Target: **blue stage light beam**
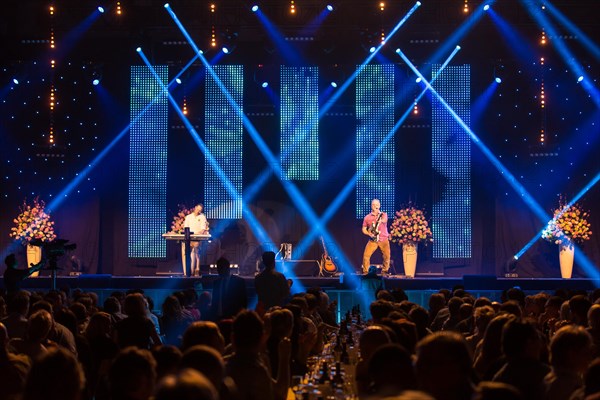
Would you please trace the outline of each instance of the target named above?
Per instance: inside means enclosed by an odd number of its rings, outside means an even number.
[[[522,184],[520,184],[511,172],[501,164],[489,149],[469,127],[464,122],[422,75],[407,57],[401,51],[397,51],[406,63],[422,80],[422,81],[431,92],[440,102],[467,133],[476,145],[513,188],[516,192],[520,194],[524,201],[540,221],[546,223],[549,219],[549,217],[542,208],[529,193]],[[579,253],[581,253],[579,258],[586,273],[590,276],[597,276],[598,272],[596,267],[580,250]]]
[[[438,63],[439,59],[450,52],[452,48],[462,41],[462,40],[466,35],[482,18],[487,13],[492,10],[485,11],[484,8],[487,5],[492,6],[496,0],[492,0],[478,6],[468,18],[463,22],[459,28],[454,31],[434,53],[430,58],[428,62],[430,64]]]
[[[92,13],[67,33],[56,47],[56,52],[55,59],[60,59],[66,56],[84,36],[84,35],[99,18],[104,13],[100,11],[100,7],[93,9]]]
[[[304,27],[299,33],[300,36],[307,36],[314,35],[318,30],[322,24],[329,14],[333,11],[333,7],[331,5],[327,5],[315,18],[304,26]]]
[[[360,73],[380,51],[386,43],[384,42],[378,45],[356,70],[338,89],[328,101],[324,104],[319,113],[319,120],[325,115],[355,80]],[[389,34],[385,36],[388,42],[417,9],[421,6],[421,2],[417,1],[414,5],[396,25]]]
[[[114,147],[129,131],[131,125],[137,122],[155,103],[160,98],[160,94],[152,100],[124,129],[120,131],[112,141],[82,170],[77,173],[75,178],[60,191],[48,205],[48,209],[51,211],[58,209],[65,198],[68,197],[79,184],[84,181],[93,170],[110,152]],[[174,78],[169,84],[169,87],[177,81],[190,66],[194,63],[198,56],[194,56]]]
[[[573,205],[578,201],[594,186],[600,181],[600,171],[588,184],[567,203],[559,215],[562,215],[569,207]],[[523,254],[527,252],[532,245],[540,238],[546,226],[546,224],[524,247],[515,254],[515,259],[519,259]],[[552,219],[550,218],[548,222]]]
[[[280,99],[278,94],[274,92],[272,88],[267,82],[263,82],[262,86],[271,101],[273,105],[278,106],[280,103]]]
[[[577,60],[563,40],[558,32],[539,7],[539,4],[534,4],[533,2],[521,0],[529,13],[536,21],[539,26],[545,30],[552,39],[550,42],[561,56],[563,60],[570,68],[570,72],[573,73],[576,78],[583,77],[582,86],[599,109],[600,107],[600,91],[594,86],[592,79],[589,79],[582,65]]]
[[[397,121],[394,126],[364,164],[348,182],[344,186],[340,192],[327,208],[320,218],[320,223],[325,226],[352,192],[358,179],[364,175],[367,171],[369,166],[377,157],[385,147],[385,146],[394,136],[397,131],[411,114],[413,110],[413,102]],[[318,230],[313,228],[303,237],[296,246],[296,255],[301,256],[307,251],[310,244],[314,241],[318,234]],[[461,48],[460,46],[456,46],[452,52],[444,62],[436,75],[432,79],[432,83],[436,80],[440,73],[444,70]],[[414,102],[418,102],[426,93],[428,89],[424,89],[416,98]]]
[[[397,52],[407,65],[412,69],[415,74],[420,77],[422,82],[427,88],[440,102],[469,136],[473,142],[513,188],[519,194],[540,220],[546,220],[546,214],[525,188],[514,176],[493,154],[489,149],[460,117],[437,92],[402,51],[398,48]]]
[[[413,8],[407,14],[396,26],[395,28],[389,36],[388,34],[388,41],[390,36],[394,34],[400,27],[416,9],[420,4],[418,1]],[[351,83],[350,79],[347,85],[346,84],[347,88]],[[190,40],[188,34],[188,40]],[[374,56],[377,54],[373,55]]]
[[[256,14],[263,26],[281,54],[286,63],[289,63],[293,65],[299,65],[303,64],[303,61],[299,55],[285,39],[281,33],[277,28],[263,12],[259,7],[254,13]]]
[[[543,3],[546,8],[552,15],[556,19],[574,35],[578,37],[577,38],[583,45],[592,55],[596,60],[596,61],[600,60],[600,47],[575,24],[571,21],[554,6],[551,2],[548,1]]]
[[[262,138],[262,137],[234,100],[206,60],[185,28],[181,23],[171,8],[166,5],[165,7],[176,24],[190,45],[199,56],[207,71],[213,78],[224,94],[229,102],[240,116],[249,135],[277,176],[281,177],[281,167],[278,161]],[[282,181],[282,185],[284,189],[305,218],[309,226],[313,226],[318,223],[318,218],[314,211],[300,191],[291,181]],[[340,262],[343,270],[350,272],[354,270],[344,254],[340,252]],[[319,226],[326,241],[330,243],[336,243],[327,231],[321,226]],[[350,280],[355,280],[355,284],[359,282],[350,274]]]
[[[157,81],[163,88],[164,93],[168,96],[169,101],[186,127],[195,142],[204,155],[211,166],[233,199],[239,199],[241,202],[241,196],[237,191],[209,150],[203,140],[180,108],[177,102],[169,92],[167,86],[163,85],[161,80],[146,56],[143,51],[138,51],[139,55],[155,77]],[[257,238],[263,242],[271,242],[270,238],[260,223],[247,207],[242,207],[243,213],[248,222],[250,227]]]
[[[471,108],[471,125],[476,127],[478,122],[484,114],[484,112],[497,89],[499,85],[498,81],[498,77],[491,82],[483,93],[472,103]]]
[[[66,198],[84,181],[100,162],[105,158],[121,139],[123,139],[129,131],[131,126],[139,120],[155,103],[160,98],[160,94],[152,100],[139,114],[139,115],[117,134],[113,140],[85,167],[74,175],[76,176],[48,203],[48,209],[50,213],[60,208],[65,198]],[[196,60],[199,56],[195,55],[172,80],[169,84],[169,87],[175,83]],[[9,252],[13,247],[12,243],[9,247]],[[6,253],[7,249],[4,249],[2,254]],[[141,47],[140,49],[135,51],[141,51]]]
[[[503,18],[493,10],[491,8],[488,13],[495,26],[508,43],[508,47],[517,57],[520,60],[525,64],[537,59],[537,52],[522,35]]]

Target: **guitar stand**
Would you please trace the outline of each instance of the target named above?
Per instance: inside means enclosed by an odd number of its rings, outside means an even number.
[[[336,268],[336,271],[330,273],[326,271],[325,270],[323,267],[323,262],[321,261],[317,264],[319,264],[319,272],[318,276],[321,277],[335,277],[339,276],[341,272]]]

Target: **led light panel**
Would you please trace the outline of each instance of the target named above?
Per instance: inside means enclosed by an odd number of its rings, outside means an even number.
[[[243,126],[242,118],[243,110],[236,110],[227,98],[211,75],[207,72],[206,79],[205,102],[205,140],[207,148],[224,173],[224,177],[221,176],[214,169],[208,160],[205,161],[204,202],[207,218],[212,219],[242,219],[242,160]],[[217,76],[239,107],[243,107],[243,65],[216,65],[212,67]],[[229,192],[223,182],[223,177],[228,178],[237,193],[233,194]]]
[[[356,218],[361,219],[371,211],[371,199],[376,198],[380,199],[382,210],[390,215],[395,206],[395,152],[393,139],[387,142],[380,153],[370,161],[370,158],[380,144],[392,129],[394,125],[394,67],[391,63],[383,65],[367,65],[358,75],[356,81],[356,142],[357,172],[366,166],[366,172],[357,178],[356,187]]]
[[[433,258],[470,258],[472,241],[471,168],[471,144],[469,136],[437,98],[433,95],[432,104],[432,166],[434,170],[432,228],[434,240],[433,245]],[[459,66],[448,66],[443,70],[433,84],[434,88],[465,123],[470,126],[471,107],[470,86],[470,64]],[[441,65],[433,65],[432,77],[439,72]]]
[[[319,106],[318,79],[318,67],[295,67],[281,66],[280,75],[281,85],[280,89],[281,127],[281,151],[280,160],[282,169],[282,180],[319,180],[319,148],[318,125]]]
[[[166,230],[167,154],[168,114],[168,98],[153,74],[147,66],[131,66],[130,107],[130,118],[131,122],[130,133],[129,188],[128,199],[128,257],[133,258],[166,258],[166,242],[161,236]],[[154,66],[163,85],[168,84],[168,66]],[[143,109],[151,103],[150,108],[138,118]]]

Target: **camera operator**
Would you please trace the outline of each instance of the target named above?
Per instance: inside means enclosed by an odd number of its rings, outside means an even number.
[[[46,261],[44,258],[39,263],[26,269],[17,269],[17,261],[14,254],[9,254],[5,259],[6,269],[4,273],[4,283],[8,296],[16,293],[20,290],[21,282],[28,278],[33,273],[40,270],[44,265]]]

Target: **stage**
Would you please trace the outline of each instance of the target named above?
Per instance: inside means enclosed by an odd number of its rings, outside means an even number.
[[[597,88],[600,70],[591,38],[600,38],[600,1],[561,2],[546,12],[574,23],[553,34],[529,3],[497,2],[484,10],[485,2],[435,0],[421,3],[348,1],[325,9],[320,2],[301,2],[292,13],[289,2],[265,1],[254,9],[245,2],[215,2],[213,9],[185,0],[165,9],[163,2],[148,0],[103,13],[86,2],[71,2],[55,15],[46,2],[32,0],[0,17],[0,37],[4,58],[0,65],[0,158],[3,163],[0,197],[0,259],[15,253],[19,267],[28,266],[26,245],[32,238],[66,240],[77,247],[58,258],[58,286],[108,292],[139,287],[158,295],[188,287],[211,291],[213,277],[189,278],[169,274],[181,271],[181,233],[186,214],[201,202],[211,230],[200,251],[200,264],[208,267],[222,256],[239,267],[253,297],[252,277],[265,250],[289,256],[289,268],[297,277],[293,289],[316,286],[339,293],[354,292],[360,286],[352,276],[316,278],[324,252],[344,271],[359,270],[367,240],[361,227],[375,197],[388,217],[387,228],[392,237],[391,262],[404,274],[402,242],[418,240],[415,280],[395,275],[384,279],[388,288],[400,287],[421,299],[430,292],[463,284],[472,292],[495,295],[514,285],[529,291],[595,288],[600,278],[600,235],[590,233],[600,227],[599,98]],[[571,253],[574,280],[560,280],[558,238],[550,223],[559,210],[578,231],[564,234],[577,245]],[[29,290],[49,289],[49,277],[27,280]],[[382,264],[381,251],[376,251],[370,263]],[[431,235],[414,235],[431,227]],[[513,270],[520,277],[504,279]],[[540,42],[541,33],[553,39]],[[68,277],[74,270],[85,275]],[[195,33],[182,38],[182,30]]]

